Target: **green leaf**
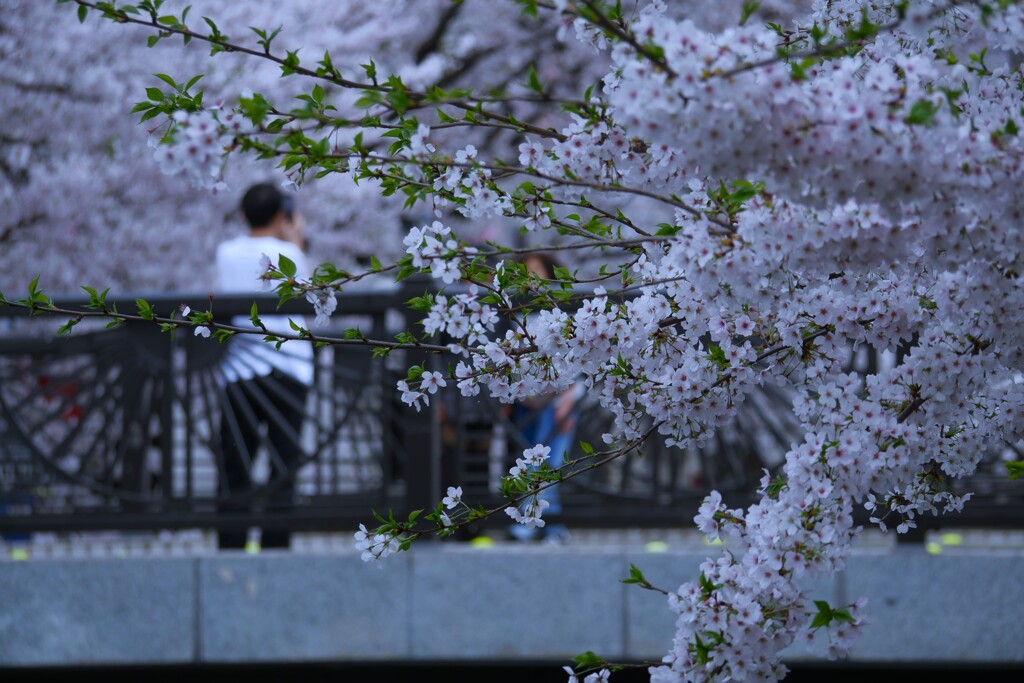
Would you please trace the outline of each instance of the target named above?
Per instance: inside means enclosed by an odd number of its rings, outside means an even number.
[[[814,601],[814,603],[818,609],[818,611],[814,616],[811,623],[811,627],[812,629],[826,626],[832,622],[833,618],[833,612],[830,606],[826,601],[818,600]]]
[[[299,67],[299,50],[289,50],[281,66],[281,76],[292,76]]]
[[[733,181],[732,185],[734,189],[729,195],[729,199],[737,203],[742,203],[756,196],[759,190],[758,186],[745,179]]]
[[[931,125],[934,121],[938,108],[934,103],[926,100],[920,100],[914,103],[909,114],[904,118],[904,122],[911,125]]]
[[[529,67],[527,87],[536,92],[541,93],[543,92],[543,86],[539,79],[537,72],[533,64]]]
[[[632,584],[639,584],[650,585],[649,582],[643,574],[641,570],[634,565],[630,563],[630,576],[622,581],[623,583]]]
[[[841,609],[832,609],[832,616],[834,620],[839,621],[851,623],[853,622],[853,618],[849,611],[845,609],[839,608]]]
[[[150,304],[145,300],[141,298],[137,298],[136,303],[139,315],[147,320],[152,320],[154,317],[154,313]]]
[[[1004,463],[1008,472],[1009,479],[1014,480],[1024,478],[1024,461],[1008,461]]]
[[[699,578],[699,583],[703,595],[709,596],[719,587],[709,579],[703,571]]]
[[[572,658],[577,665],[580,670],[602,667],[605,663],[605,660],[598,656],[592,651],[587,651]]]
[[[870,20],[867,7],[862,7],[861,16],[861,21],[859,25],[848,28],[845,33],[845,37],[847,41],[852,42],[867,40],[874,37],[879,31],[882,26]]]
[[[372,59],[368,64],[361,65],[366,73],[367,78],[372,81],[376,82],[376,65]]]
[[[140,117],[140,122],[144,122],[157,116],[161,113],[160,109],[154,107],[145,113]]]
[[[287,278],[294,278],[297,272],[296,264],[284,255],[279,255],[278,268]]]
[[[67,320],[64,324],[60,326],[57,332],[58,336],[65,336],[70,335],[72,328],[80,321],[76,317],[71,319]]]
[[[760,6],[760,2],[749,0],[744,0],[741,9],[740,25],[744,25],[747,21]]]
[[[153,75],[163,81],[172,87],[177,88],[177,85],[173,78],[168,75],[158,73]]]
[[[780,475],[770,481],[764,493],[770,498],[775,499],[785,486],[786,482],[785,478]]]
[[[707,358],[713,363],[717,365],[723,371],[729,367],[729,363],[725,355],[725,353],[720,346],[712,344],[708,348]]]
[[[87,16],[88,11],[88,7],[84,5],[79,5],[77,12],[78,19],[80,23],[84,23]]]

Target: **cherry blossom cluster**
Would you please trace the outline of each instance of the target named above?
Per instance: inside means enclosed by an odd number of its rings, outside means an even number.
[[[429,396],[437,393],[438,389],[445,387],[447,383],[442,374],[436,371],[423,371],[417,381],[411,383],[406,380],[400,380],[397,384],[397,388],[401,395],[401,400],[407,404],[416,408],[417,412],[429,402]]]
[[[524,450],[521,457],[516,458],[515,464],[509,471],[509,476],[513,485],[517,488],[529,491],[524,503],[519,506],[511,505],[504,508],[509,517],[516,522],[530,528],[541,528],[547,523],[542,517],[544,509],[550,505],[550,501],[540,498],[537,494],[540,483],[536,477],[531,476],[534,471],[544,465],[550,454],[551,448],[543,444],[538,444]]]
[[[328,324],[332,315],[337,307],[337,296],[336,291],[330,288],[323,288],[318,290],[312,289],[308,290],[306,294],[306,300],[313,305],[315,315],[314,324],[318,326],[323,326]]]
[[[154,156],[164,174],[171,175],[184,173],[196,187],[215,190],[223,190],[227,187],[223,180],[223,166],[227,152],[233,144],[235,135],[241,130],[243,123],[241,116],[233,112],[219,112],[215,108],[193,112],[178,110],[171,116],[172,130],[165,134],[171,140],[162,142],[156,137],[150,138],[154,151]]]
[[[442,215],[447,207],[453,203],[460,214],[469,219],[477,219],[508,214],[512,208],[509,198],[493,184],[491,169],[484,167],[475,167],[474,162],[479,154],[475,145],[469,145],[455,152],[453,164],[449,166],[432,181],[433,197],[433,206],[435,214]],[[420,143],[417,142],[417,136],[413,136],[412,146],[414,155]]]
[[[459,341],[451,343],[450,348],[452,352],[462,355],[467,353],[465,344],[474,345],[481,341],[487,340],[489,333],[493,332],[499,319],[498,313],[492,306],[482,303],[479,298],[480,289],[474,285],[465,292],[458,293],[450,297],[444,294],[436,294],[432,307],[423,321],[424,331],[431,336],[439,334],[447,335]]]
[[[746,26],[708,34],[687,21],[670,21],[652,4],[631,28],[663,48],[661,64],[623,40],[610,50],[615,66],[605,81],[609,120],[576,118],[553,144],[529,139],[520,146],[520,165],[552,181],[544,189],[569,202],[596,186],[653,190],[683,185],[679,208],[672,210],[673,240],[650,240],[632,266],[639,290],[623,303],[600,287],[575,310],[547,310],[495,339],[464,344],[475,352],[455,370],[463,394],[486,390],[505,402],[555,388],[567,377],[584,376],[615,419],[616,436],[639,439],[649,419],[676,445],[698,444],[731,417],[740,401],[764,381],[793,387],[796,414],[806,429],[805,441],[788,452],[779,486],[764,482],[762,501],[746,510],[728,510],[713,495],[695,520],[710,536],[727,536],[731,552],[702,566],[702,580],[682,585],[670,602],[679,615],[676,645],[651,680],[774,679],[784,675],[778,655],[815,616],[795,581],[804,575],[840,570],[857,536],[852,510],[865,499],[876,524],[906,533],[920,515],[959,510],[969,498],[945,491],[945,479],[970,473],[985,450],[1021,438],[1021,384],[1008,380],[1020,366],[1023,299],[1019,286],[1020,204],[1013,189],[1021,175],[1021,146],[1013,119],[1021,110],[1020,75],[1009,62],[971,63],[969,48],[983,31],[974,9],[928,3],[909,14],[908,30],[890,29],[846,58],[815,60],[798,71],[776,58],[779,35],[763,26]],[[823,618],[829,656],[842,656],[864,621],[861,602]],[[850,349],[865,345],[878,349],[911,348],[902,362],[863,378],[846,370]],[[840,38],[863,18],[860,2],[822,2],[810,19]],[[729,214],[710,179],[763,181],[738,213]],[[899,27],[902,10],[894,6],[872,9],[878,25]],[[1000,27],[1016,25],[1016,9],[1002,17]],[[930,48],[937,43],[949,52],[940,60]],[[534,524],[538,515],[509,512]]]
[[[479,252],[476,248],[459,242],[453,237],[451,228],[435,220],[431,225],[412,228],[403,239],[407,252],[412,258],[413,267],[429,269],[431,276],[447,284],[453,284],[461,279],[460,263],[463,259],[471,258]]]
[[[363,561],[379,563],[384,559],[400,551],[400,543],[398,538],[392,534],[375,533],[367,529],[364,525],[360,525],[360,530],[356,534],[356,547],[361,553],[361,557]]]

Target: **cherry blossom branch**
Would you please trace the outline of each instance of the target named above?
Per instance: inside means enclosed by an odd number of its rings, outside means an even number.
[[[640,43],[636,36],[621,23],[617,23],[610,19],[593,0],[579,0],[588,11],[582,12],[575,10],[574,14],[580,18],[610,33],[631,46],[641,56],[671,77],[676,75],[663,56],[647,45]]]
[[[47,217],[43,212],[35,212],[27,216],[22,217],[17,223],[8,226],[2,231],[0,231],[0,243],[4,242],[12,238],[15,233],[24,228],[32,226],[36,224]]]
[[[861,47],[869,43],[879,34],[895,31],[907,21],[906,7],[897,10],[897,18],[887,23],[865,26],[853,31],[852,37],[832,43],[818,45],[812,49],[792,52],[783,52],[774,57],[741,65],[729,70],[715,71],[708,74],[709,78],[729,78],[746,72],[788,61],[824,58],[845,54],[851,49]],[[955,0],[940,7],[936,7],[928,13],[928,19],[934,19],[961,5],[982,6],[980,0]],[[795,39],[791,37],[783,44],[790,44],[802,40],[807,40],[810,35]]]
[[[45,314],[64,315],[73,320],[78,321],[92,318],[115,321],[119,323],[133,322],[155,324],[177,329],[182,328],[196,330],[206,328],[213,332],[221,331],[233,336],[238,334],[253,335],[269,335],[275,339],[269,341],[301,341],[316,344],[375,347],[390,350],[415,350],[439,353],[449,353],[448,346],[421,342],[394,342],[361,337],[357,339],[317,335],[307,330],[298,333],[284,332],[270,332],[264,327],[249,328],[217,322],[208,311],[198,313],[203,319],[199,322],[186,318],[124,313],[112,308],[103,308],[96,310],[84,310],[65,307],[57,304],[0,298],[0,305],[25,310],[34,315]]]
[[[588,244],[579,246],[578,248],[592,247],[597,245],[622,247],[627,246],[638,246],[642,244],[659,241],[657,237],[638,227],[627,217],[599,207],[584,199],[577,202],[552,198],[543,201],[553,204],[591,210],[603,216],[607,219],[622,224],[647,239],[629,240],[606,238],[596,235],[558,217],[551,217],[552,225],[562,228],[569,233],[589,240]],[[379,179],[389,179],[399,182],[404,187],[418,187],[424,190],[432,190],[432,184],[413,180],[408,177],[377,171],[372,176]],[[435,194],[451,201],[457,200],[455,193],[446,189],[435,190]],[[533,216],[525,211],[510,211],[504,214],[506,217],[528,219]],[[496,179],[512,177],[513,172]]]
[[[874,34],[870,37],[859,37],[828,44],[823,44],[809,50],[789,52],[754,62],[746,63],[731,69],[711,72],[707,74],[707,78],[720,78],[727,79],[743,73],[756,70],[779,63],[795,60],[813,59],[844,54],[852,48],[862,46],[873,40]],[[874,27],[876,33],[888,32],[897,29],[904,21],[904,17],[900,16],[894,21]]]
[[[511,506],[516,506],[538,495],[541,491],[573,479],[604,466],[636,450],[646,443],[657,430],[657,424],[651,427],[641,435],[618,447],[591,454],[566,463],[559,468],[553,470],[546,476],[555,478],[548,481],[536,481],[528,486],[528,490],[520,495],[510,497],[499,506],[478,511],[466,505],[466,517],[449,518],[449,524],[438,524],[425,528],[417,528],[412,525],[399,525],[388,532],[400,536],[411,542],[426,536],[442,533],[448,535],[477,521],[495,516]],[[543,478],[544,474],[534,472],[530,475],[532,480]],[[587,465],[580,468],[579,463],[588,460],[593,460]]]
[[[269,48],[269,41],[263,50],[248,47],[222,38],[193,31],[185,26],[162,23],[154,12],[148,21],[105,3],[82,0],[71,0],[81,7],[101,12],[106,16],[120,23],[140,25],[167,34],[178,35],[189,40],[198,40],[215,46],[222,51],[240,53],[272,62],[296,74],[335,85],[345,89],[376,92],[386,94],[399,92],[409,100],[409,108],[448,105],[510,125],[513,121],[510,117],[483,110],[481,104],[498,100],[494,98],[454,98],[436,97],[429,93],[382,85],[376,81],[362,82],[343,78],[336,70],[330,73],[323,70],[310,69],[272,52]],[[561,134],[548,128],[539,127],[525,122],[516,122],[517,128],[546,138],[563,139]],[[536,102],[536,97],[531,95],[524,98],[508,95],[499,101],[514,101],[519,99]]]
[[[641,188],[633,187],[617,183],[601,183],[570,178],[552,176],[529,167],[481,163],[469,161],[459,162],[454,160],[440,161],[436,159],[422,159],[414,157],[403,157],[362,154],[358,152],[336,152],[323,155],[319,158],[343,161],[355,159],[377,163],[414,164],[427,167],[439,165],[452,168],[481,169],[500,172],[509,177],[517,174],[548,181],[558,186],[567,186],[591,189],[603,193],[620,193],[644,197],[679,209],[692,216],[706,220],[720,227],[730,234],[735,233],[735,228],[731,223],[683,202],[676,197],[663,195]],[[269,148],[267,152],[280,156],[286,156],[294,151]]]

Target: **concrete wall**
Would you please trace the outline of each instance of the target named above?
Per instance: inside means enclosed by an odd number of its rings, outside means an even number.
[[[123,664],[271,662],[327,662],[568,660],[587,649],[617,661],[658,660],[669,649],[674,622],[662,595],[620,582],[635,563],[655,585],[670,589],[696,576],[703,552],[645,552],[641,549],[495,545],[490,548],[440,543],[421,545],[378,566],[362,562],[354,551],[319,555],[290,553],[224,554],[182,558],[38,559],[0,563],[0,667]],[[1024,663],[1024,552],[972,552],[931,555],[918,546],[894,546],[888,549],[855,555],[843,575],[815,584],[813,595],[837,604],[865,595],[871,621],[852,659],[863,662]],[[790,662],[823,661],[819,654],[793,648]]]

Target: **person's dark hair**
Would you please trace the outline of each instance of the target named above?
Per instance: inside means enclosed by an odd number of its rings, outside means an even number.
[[[531,252],[521,255],[520,261],[525,264],[529,259],[536,259],[540,261],[545,270],[545,279],[553,279],[555,276],[555,268],[563,266],[558,258],[552,253],[544,251],[538,251],[536,252]]]
[[[278,213],[284,209],[286,195],[281,192],[273,183],[260,183],[250,187],[243,196],[241,203],[242,211],[250,227],[255,228],[263,227],[269,224]]]

